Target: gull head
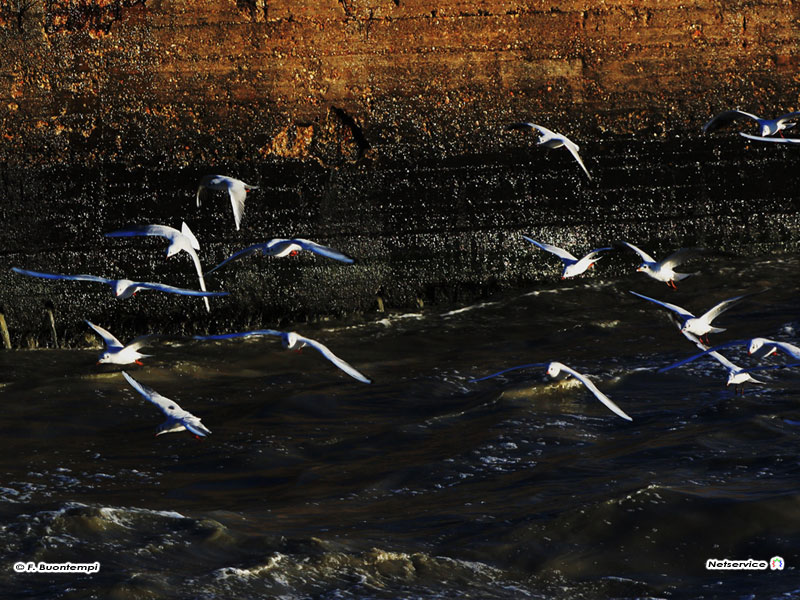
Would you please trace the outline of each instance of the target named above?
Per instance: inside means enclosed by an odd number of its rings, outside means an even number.
[[[284,347],[288,349],[298,349],[305,345],[298,340],[298,335],[294,332],[287,332],[282,338],[282,342]]]
[[[650,266],[645,263],[643,263],[637,268],[637,272],[649,272],[650,270]]]
[[[764,343],[764,338],[753,338],[750,342],[748,349],[748,354],[752,355],[753,354],[763,347]]]
[[[108,363],[112,361],[112,355],[110,352],[106,351],[100,355],[98,359],[97,364],[101,364]]]
[[[121,279],[115,281],[112,286],[113,292],[115,297],[122,299],[126,299],[133,295],[135,289],[133,285],[133,281],[126,279]]]
[[[561,368],[559,364],[555,362],[551,362],[548,366],[547,371],[547,375],[553,378],[558,377],[561,372]]]

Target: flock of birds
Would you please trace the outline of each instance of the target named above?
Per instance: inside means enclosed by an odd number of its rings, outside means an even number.
[[[759,337],[751,340],[735,340],[711,348],[707,334],[725,331],[711,324],[718,316],[738,303],[763,290],[726,299],[699,316],[679,306],[631,291],[636,296],[666,309],[682,334],[699,348],[702,352],[660,370],[664,372],[710,354],[728,371],[727,385],[733,385],[736,391],[744,383],[764,383],[750,376],[752,371],[800,366],[800,363],[739,367],[719,353],[720,349],[746,343],[750,354],[759,359],[781,351],[800,361],[800,347],[784,342]],[[169,243],[166,253],[169,258],[184,251],[191,256],[197,274],[200,290],[191,290],[158,283],[110,279],[93,275],[52,274],[12,267],[12,271],[24,275],[53,280],[70,280],[98,282],[110,285],[114,296],[120,299],[129,298],[143,289],[203,298],[206,310],[210,311],[209,298],[227,295],[226,291],[208,291],[198,253],[201,245],[184,221],[181,230],[158,224],[141,225],[109,233],[105,237],[155,236],[165,238]],[[157,429],[156,435],[187,430],[200,439],[211,433],[195,415],[122,371],[123,375],[133,388],[165,414],[167,419]],[[348,264],[353,263],[353,259],[338,251],[309,240],[277,238],[239,250],[205,273],[209,274],[235,260],[260,252],[265,256],[284,257],[307,251]],[[794,126],[800,118],[800,112],[792,112],[773,119],[765,119],[740,110],[729,110],[717,115],[704,125],[703,132],[710,133],[736,120],[746,119],[756,122],[760,129],[760,136],[739,132],[746,138],[767,142],[800,143],[800,138],[784,138],[782,132]],[[252,331],[193,337],[200,341],[223,340],[255,336],[279,337],[285,348],[297,350],[307,346],[315,349],[337,367],[358,381],[368,384],[372,381],[321,343],[293,332],[265,329]],[[620,241],[616,245],[634,251],[642,260],[637,270],[675,289],[677,283],[692,274],[675,272],[675,267],[701,253],[702,249],[684,248],[659,261],[628,241]],[[149,357],[138,351],[165,337],[157,334],[144,335],[125,345],[107,330],[87,320],[87,324],[103,339],[106,347],[98,359],[98,364],[106,363],[119,365],[142,364],[140,359]],[[602,403],[619,417],[631,421],[631,417],[618,406],[585,375],[560,362],[553,361],[515,366],[470,381],[476,383],[511,371],[536,367],[546,367],[546,373],[552,378],[572,377],[581,383]],[[206,175],[199,181],[196,198],[199,208],[204,190],[227,191],[231,202],[236,230],[240,229],[247,192],[258,187],[226,175]],[[563,263],[562,279],[579,276],[595,265],[604,252],[614,250],[613,246],[598,248],[579,258],[562,248],[524,236],[528,242],[558,257]],[[565,136],[533,123],[524,122],[508,125],[506,130],[535,130],[539,136],[537,144],[549,148],[567,148],[591,181],[591,176],[579,154],[579,147]]]

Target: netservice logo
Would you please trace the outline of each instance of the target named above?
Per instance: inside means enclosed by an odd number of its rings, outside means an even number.
[[[783,558],[779,556],[773,556],[770,561],[770,570],[783,570],[785,566],[785,562]]]

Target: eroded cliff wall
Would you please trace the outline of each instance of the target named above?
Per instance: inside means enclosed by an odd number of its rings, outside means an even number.
[[[0,4],[0,192],[3,219],[0,300],[20,343],[40,332],[42,303],[53,300],[63,328],[79,327],[81,317],[112,319],[135,330],[162,324],[188,329],[240,326],[270,320],[373,310],[380,295],[390,307],[452,300],[550,276],[555,267],[520,242],[520,231],[581,249],[625,235],[655,250],[672,245],[704,244],[735,251],[790,250],[798,247],[798,158],[795,149],[749,145],[733,134],[700,135],[700,126],[714,113],[734,106],[771,116],[800,107],[800,4],[791,1],[695,2],[664,0],[553,3],[501,1],[311,0],[6,0]],[[233,265],[215,284],[236,292],[207,317],[201,307],[162,298],[123,304],[93,286],[25,280],[7,271],[13,265],[54,272],[84,272],[192,285],[190,263],[163,264],[163,243],[107,240],[102,233],[133,223],[156,222],[178,227],[185,218],[202,241],[204,262],[214,264],[239,247],[276,236],[306,236],[335,246],[359,259],[353,269],[308,258]],[[193,197],[200,175],[221,171],[261,186],[249,197],[241,232],[234,230],[227,198],[211,195],[198,210]],[[594,179],[589,183],[566,153],[534,149],[532,138],[503,132],[507,122],[533,120],[577,140]]]

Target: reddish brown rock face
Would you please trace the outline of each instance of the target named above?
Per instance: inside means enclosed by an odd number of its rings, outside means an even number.
[[[205,249],[204,263],[215,263],[232,250],[273,237],[310,236],[360,258],[358,266],[346,272],[323,266],[302,286],[295,271],[271,273],[270,284],[252,267],[247,293],[220,318],[232,325],[242,313],[298,318],[311,313],[345,313],[373,308],[377,293],[391,306],[446,300],[535,280],[543,274],[522,259],[518,233],[544,227],[551,242],[593,247],[626,235],[667,247],[703,244],[735,249],[791,249],[798,245],[797,169],[786,169],[788,149],[747,143],[730,130],[702,136],[699,129],[712,114],[733,106],[770,116],[800,108],[800,12],[796,2],[686,3],[677,1],[565,2],[361,0],[16,0],[0,4],[0,188],[6,225],[0,239],[9,263],[0,272],[1,304],[24,305],[44,288],[10,280],[7,266],[129,276],[104,249],[103,233],[131,223],[191,223]],[[218,171],[261,186],[249,196],[241,233],[233,231],[229,203],[220,195],[195,208],[194,193],[199,176]],[[531,120],[572,137],[594,178],[590,184],[566,151],[535,148],[531,136],[504,130],[506,123]],[[61,310],[77,322],[96,310],[133,319],[130,309],[107,305],[93,310],[93,299]],[[275,296],[275,284],[295,297],[290,307]],[[30,318],[32,304],[21,311],[17,322]],[[51,262],[48,249],[56,248],[60,262]],[[140,265],[140,279],[153,271]]]
[[[125,159],[137,153],[114,134],[137,129],[179,163],[227,158],[227,152],[258,150],[284,157],[286,128],[318,123],[311,135],[330,139],[328,115],[333,106],[347,114],[379,153],[399,140],[417,144],[447,143],[466,153],[484,149],[488,143],[473,133],[477,128],[493,129],[510,118],[571,117],[570,134],[635,132],[655,124],[663,129],[694,130],[714,111],[736,105],[756,111],[779,112],[798,104],[798,8],[795,2],[748,2],[722,7],[713,3],[651,2],[424,2],[405,0],[240,0],[203,2],[139,0],[20,0],[5,3],[0,11],[3,99],[1,110],[7,161],[49,139],[40,160],[57,157]],[[294,153],[312,149],[307,128],[291,145]],[[106,129],[108,147],[98,147],[97,138]],[[216,149],[196,147],[200,139]]]

